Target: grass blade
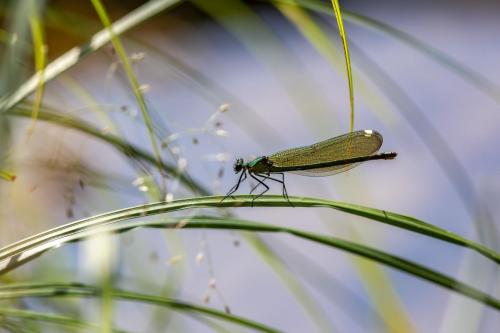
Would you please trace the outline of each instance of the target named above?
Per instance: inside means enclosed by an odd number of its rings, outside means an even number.
[[[252,206],[253,196],[241,196],[221,202],[221,196],[184,199],[167,203],[163,202],[138,206],[99,215],[67,224],[25,239],[0,250],[0,274],[5,273],[43,253],[66,242],[89,236],[97,230],[101,230],[105,227],[117,228],[125,231],[142,225],[132,221],[129,225],[123,221],[135,218],[191,208],[204,207],[231,207]],[[223,229],[230,229],[267,232],[285,232],[320,243],[347,251],[403,271],[475,299],[500,310],[500,302],[476,289],[445,275],[399,257],[359,244],[327,236],[315,234],[289,228],[258,224],[253,222],[243,222],[228,218],[224,218],[211,223],[202,222],[196,227]],[[290,197],[290,201],[297,207],[328,207],[404,228],[471,248],[491,258],[496,258],[496,262],[500,256],[494,251],[433,226],[410,217],[371,208],[319,199]],[[264,207],[286,207],[290,204],[282,196],[266,196],[259,200],[255,201],[254,205]],[[188,220],[184,228],[192,228],[196,225]],[[150,226],[157,222],[152,221],[143,223]],[[171,227],[177,227],[179,222],[171,223]]]
[[[2,321],[6,318],[18,318],[24,320],[30,321],[43,322],[65,326],[69,328],[75,329],[92,329],[96,331],[99,329],[99,325],[87,323],[67,316],[60,315],[20,309],[10,308],[0,308],[0,315],[2,315]],[[112,332],[121,333],[125,333],[125,331],[113,329]]]
[[[361,25],[373,30],[380,31],[404,43],[432,59],[439,64],[455,73],[498,103],[500,103],[500,87],[477,71],[442,51],[420,39],[410,34],[396,28],[384,22],[347,10],[343,10],[342,13],[344,20]],[[293,3],[314,11],[332,15],[329,6],[317,0],[270,0],[273,2]]]
[[[331,66],[336,72],[342,72],[345,67],[342,55],[335,44],[331,39],[331,35],[324,32],[307,10],[299,6],[294,1],[282,1],[273,2],[274,6],[286,17],[303,36]],[[389,106],[385,99],[382,98],[378,92],[370,86],[370,83],[365,81],[360,72],[356,73],[356,68],[352,68],[352,76],[356,78],[356,91],[358,96],[361,96],[362,100],[367,101],[382,119],[389,119],[392,117],[388,112]],[[350,42],[350,51],[352,48],[352,42]]]
[[[476,209],[473,204],[477,201],[477,196],[469,176],[462,165],[460,161],[439,132],[434,127],[424,114],[411,99],[389,75],[366,55],[351,41],[350,48],[354,56],[358,57],[358,64],[368,76],[379,82],[378,86],[381,91],[394,105],[398,111],[405,110],[399,114],[414,128],[416,133],[427,147],[438,163],[444,174],[449,180],[462,201],[472,219],[475,219]],[[272,3],[279,4],[284,4],[298,6],[319,12],[330,14],[330,10],[328,6],[314,1],[308,2],[297,0],[277,0]],[[353,15],[357,23],[363,22],[371,28],[375,29],[379,28],[384,31],[384,24],[369,18],[360,16],[350,12],[343,12],[345,20],[353,20]],[[387,27],[387,33],[403,33],[391,27]],[[316,41],[316,48],[325,50],[321,53],[327,54],[324,44],[319,48]],[[316,31],[317,37],[321,31]],[[330,59],[331,56],[324,56]],[[478,235],[482,234],[478,231]]]
[[[350,55],[344,27],[340,7],[338,0],[331,0],[332,5],[337,23],[341,40],[343,45],[345,62],[349,88],[350,110],[350,126],[349,130],[352,132],[354,128],[354,98],[353,83],[351,65]]]
[[[60,226],[25,239],[0,249],[0,274],[10,270],[28,260],[61,243],[61,238],[71,234],[82,232],[92,227],[107,225],[129,219],[145,216],[160,214],[186,209],[205,207],[219,208],[226,207],[248,207],[252,206],[269,207],[289,207],[288,201],[281,196],[265,196],[253,203],[253,195],[242,195],[222,202],[223,196],[202,197],[177,200],[169,203],[161,202],[137,206],[98,215]],[[457,245],[469,248],[500,264],[500,254],[482,245],[466,239],[458,235],[411,217],[373,208],[322,199],[301,197],[290,197],[290,201],[297,207],[324,207],[339,210],[351,214],[364,217],[448,242]]]
[[[109,144],[128,157],[143,161],[154,166],[156,162],[156,158],[147,151],[132,144],[115,135],[109,133],[105,133],[94,126],[82,120],[77,119],[51,109],[44,107],[39,114],[38,119],[42,121],[46,121],[63,126],[67,128],[75,129]],[[162,161],[162,168],[164,172],[175,177],[178,177],[180,181],[194,192],[206,195],[210,192],[207,189],[193,181],[188,174],[180,172],[178,168]],[[29,107],[20,105],[13,109],[9,110],[6,115],[22,117],[31,117],[31,111]]]
[[[274,142],[280,145],[285,145],[286,142],[275,129],[270,126],[265,119],[249,106],[228,90],[220,83],[196,68],[189,65],[181,59],[174,56],[149,42],[129,36],[122,35],[122,40],[133,47],[138,48],[147,49],[149,55],[156,56],[162,60],[162,64],[168,71],[174,73],[177,80],[181,80],[191,89],[196,90],[199,95],[206,99],[216,108],[225,102],[229,102],[230,106],[243,111],[238,113],[235,123],[239,126],[243,124],[242,129],[259,144],[263,145],[263,142]],[[46,24],[51,27],[69,32],[76,36],[87,37],[86,30],[94,27],[95,22],[87,17],[70,11],[56,8],[47,8]],[[68,23],[64,25],[60,22],[69,19],[73,22],[79,22],[75,26]],[[235,119],[235,113],[230,112],[226,115],[231,119]],[[158,129],[155,130],[159,133]]]
[[[39,119],[49,121],[53,123],[75,129],[104,141],[121,151],[125,155],[154,164],[154,157],[147,152],[126,142],[120,138],[109,133],[105,134],[83,121],[69,117],[59,112],[47,111],[46,108],[40,114]],[[187,173],[179,173],[178,169],[164,162],[163,167],[166,172],[179,178],[182,183],[193,190],[193,192],[207,195],[209,191],[192,180]],[[301,289],[300,282],[293,282],[295,278],[279,265],[278,260],[270,255],[261,257],[275,270],[282,280],[288,280],[290,285],[294,284],[294,296],[297,297],[296,292]],[[29,109],[18,107],[7,112],[7,115],[29,117],[30,114]],[[246,238],[253,244],[261,244],[260,249],[266,246],[254,235],[247,235]],[[17,266],[23,262],[18,262],[9,268],[11,269]],[[299,302],[303,303],[302,299],[298,298]],[[35,257],[40,254],[34,254]]]
[[[118,36],[115,32],[112,24],[103,5],[100,0],[91,0],[92,3],[98,15],[104,26],[108,29],[112,44],[117,53],[117,54],[120,59],[131,86],[136,100],[142,113],[143,119],[148,131],[149,138],[152,146],[159,172],[162,174],[162,161],[160,151],[154,129],[144,97],[137,78],[130,63],[129,58]],[[140,12],[135,14],[139,16]]]
[[[278,330],[257,322],[210,308],[180,301],[174,299],[142,294],[124,290],[116,289],[112,291],[112,296],[117,299],[132,301],[166,307],[181,312],[202,314],[236,324],[242,326],[263,332],[273,333],[278,332]],[[101,289],[92,286],[76,283],[54,283],[52,284],[16,284],[0,286],[0,299],[10,299],[22,297],[100,297],[102,293]]]
[[[379,313],[384,319],[383,322],[386,326],[386,330],[390,331],[393,330],[407,332],[411,332],[415,331],[412,327],[408,314],[404,312],[403,307],[396,297],[388,278],[385,273],[380,267],[368,262],[361,260],[352,261],[359,271],[359,275],[375,307]],[[296,28],[304,37],[317,51],[326,60],[339,72],[343,71],[344,65],[340,64],[342,56],[339,53],[336,46],[332,41],[330,37],[332,34],[324,32],[322,28],[310,14],[303,8],[297,5],[292,5],[279,2],[273,3],[289,21],[293,23]],[[357,92],[365,101],[369,101],[381,118],[386,119],[388,114],[384,111],[390,109],[387,107],[382,107],[378,100],[381,99],[380,94],[374,94],[364,81],[361,75],[357,77]],[[353,45],[350,41],[350,49],[352,50]],[[380,297],[381,293],[386,296]],[[334,33],[338,33],[336,28]]]
[[[44,33],[39,14],[41,8],[39,8],[40,4],[38,1],[30,0],[30,8],[29,23],[30,25],[33,43],[33,50],[35,62],[35,68],[38,73],[40,73],[39,77],[39,81],[36,88],[32,116],[32,125],[29,131],[31,134],[34,128],[40,107],[42,105],[44,89],[44,71],[46,63],[46,47],[44,41]]]
[[[398,83],[391,78],[386,72],[365,54],[353,43],[350,44],[355,56],[359,59],[358,64],[364,68],[364,71],[379,82],[381,91],[391,100],[397,110],[405,110],[399,113],[414,130],[417,135],[425,145],[452,186],[462,202],[471,219],[474,223],[478,236],[481,237],[481,233],[479,229],[484,223],[478,223],[477,218],[477,204],[479,201],[478,195],[472,180],[458,156],[450,146],[440,130],[435,127],[432,121],[427,118],[425,114],[411,98],[403,90]],[[495,226],[490,223],[490,227]]]
[[[259,223],[231,218],[209,217],[188,217],[183,218],[141,222],[133,221],[124,222],[100,228],[87,229],[83,232],[75,232],[67,235],[64,239],[60,239],[58,244],[88,238],[98,233],[122,232],[139,227],[152,227],[178,229],[181,223],[183,229],[215,229],[240,230],[256,232],[281,232],[286,233],[360,256],[402,271],[456,292],[478,301],[500,311],[500,300],[493,297],[477,289],[446,275],[416,263],[388,253],[366,246],[337,238],[285,227]],[[0,287],[0,299],[2,299],[2,290],[7,287]]]
[[[192,0],[191,3],[210,16],[227,31],[236,38],[238,42],[276,78],[284,89],[288,98],[299,112],[304,122],[317,129],[320,125],[322,131],[331,132],[331,114],[323,113],[324,107],[328,103],[320,90],[314,89],[315,83],[305,71],[290,70],[303,66],[298,57],[283,42],[277,33],[247,2],[240,0],[225,1],[221,0]]]
[[[298,197],[291,197],[292,203],[298,207],[327,207],[387,224],[418,233],[453,244],[469,248],[499,264],[500,262],[500,254],[491,249],[453,233],[412,217],[374,208],[334,201],[314,198]],[[126,216],[126,218],[134,218],[142,214],[153,215],[186,208],[205,207],[221,208],[222,207],[248,207],[252,205],[253,196],[249,195],[236,196],[237,200],[228,200],[221,202],[222,196],[204,197],[178,200],[171,203],[165,203],[163,202],[134,207],[100,215],[75,222],[69,225],[81,227],[82,225],[98,223],[102,219],[113,221],[121,216]],[[255,206],[266,207],[289,207],[289,203],[280,196],[265,196],[260,200],[254,202]],[[2,260],[4,248],[0,250],[0,260]],[[53,234],[49,231],[43,234]],[[57,227],[54,231],[59,230]]]
[[[97,33],[86,43],[78,47],[73,48],[56,59],[46,66],[42,80],[46,83],[78,63],[84,57],[92,53],[111,41],[111,35],[108,29],[103,29]],[[150,1],[129,13],[112,24],[114,33],[118,35],[123,33],[140,24],[160,12],[181,2],[181,0],[157,0]],[[35,91],[41,77],[40,73],[35,73],[32,77],[24,82],[15,92],[10,95],[0,98],[0,112],[8,110]]]

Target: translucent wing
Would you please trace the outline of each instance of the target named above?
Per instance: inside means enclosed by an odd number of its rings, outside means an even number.
[[[288,167],[308,165],[329,162],[351,158],[371,155],[377,152],[381,147],[383,140],[382,135],[373,130],[360,130],[322,141],[313,145],[285,150],[268,156],[269,161],[276,167]],[[351,164],[307,170],[290,171],[294,173],[307,176],[328,176],[346,171],[360,164],[361,163],[355,163]]]

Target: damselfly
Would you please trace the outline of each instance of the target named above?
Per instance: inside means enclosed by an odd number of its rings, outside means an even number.
[[[327,176],[347,171],[363,162],[373,160],[384,160],[393,159],[397,156],[397,152],[387,152],[375,154],[381,147],[383,139],[381,134],[373,130],[360,130],[325,140],[312,145],[284,150],[268,156],[262,156],[246,163],[241,158],[237,159],[234,168],[236,174],[241,173],[236,184],[231,188],[223,200],[230,196],[237,191],[241,183],[246,180],[247,174],[258,182],[250,191],[251,194],[261,185],[266,189],[254,197],[252,203],[269,190],[269,186],[264,182],[271,180],[281,184],[284,197],[289,201],[284,179],[284,173],[289,172],[307,176]],[[272,177],[272,175],[280,175],[281,179]]]

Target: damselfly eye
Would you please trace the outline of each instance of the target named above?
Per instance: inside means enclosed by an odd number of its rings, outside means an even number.
[[[239,158],[240,159],[237,159],[233,167],[235,173],[239,173],[242,170],[243,166],[243,159]]]

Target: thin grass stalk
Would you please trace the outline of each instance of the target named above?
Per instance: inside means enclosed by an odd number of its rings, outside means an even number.
[[[108,29],[113,46],[116,51],[118,56],[120,59],[133,91],[134,95],[142,114],[144,122],[148,131],[149,138],[151,143],[156,160],[157,168],[161,175],[163,175],[162,160],[161,155],[156,136],[146,103],[138,80],[130,63],[129,58],[118,36],[115,32],[113,26],[103,5],[100,0],[91,0],[92,3],[98,15],[104,26]],[[161,177],[163,186],[161,187],[164,193],[166,192],[165,177]]]
[[[32,133],[35,125],[39,110],[42,104],[45,84],[44,83],[44,72],[47,59],[46,58],[46,49],[44,32],[40,16],[39,14],[43,5],[43,1],[30,0],[30,8],[29,21],[33,44],[33,51],[35,63],[35,69],[39,74],[40,78],[36,88],[32,114],[32,124],[29,130],[30,135]]]
[[[331,0],[332,5],[338,28],[340,37],[342,41],[343,46],[345,63],[346,67],[346,71],[348,82],[349,95],[350,107],[350,123],[349,130],[351,133],[354,129],[354,118],[355,114],[354,107],[354,93],[351,63],[348,44],[347,40],[341,12],[340,7],[338,0]]]
[[[56,59],[47,65],[44,72],[43,79],[45,83],[53,79],[66,70],[79,63],[82,59],[105,45],[111,41],[111,35],[108,29],[105,28],[92,36],[88,42],[78,47],[73,48]],[[119,35],[133,28],[161,12],[178,4],[182,0],[153,0],[144,4],[113,23],[112,27],[115,34]],[[40,73],[35,73],[32,77],[23,83],[16,91],[9,95],[0,98],[0,113],[10,109],[35,91],[40,81]]]
[[[207,307],[181,301],[175,299],[143,294],[125,290],[115,289],[111,291],[113,298],[121,300],[132,301],[166,307],[182,313],[194,313],[204,315],[236,324],[240,326],[253,329],[261,332],[274,333],[279,332],[278,330],[255,321],[232,314],[230,314]],[[32,284],[17,284],[0,286],[0,299],[13,299],[23,297],[42,297],[46,298],[63,297],[101,297],[102,290],[93,286],[77,283],[58,283],[38,284],[34,283]]]
[[[264,207],[281,207],[290,205],[287,200],[279,196],[266,196],[253,203],[253,196],[240,196],[221,202],[222,196],[179,200],[169,203],[158,203],[139,206],[74,222],[31,237],[0,250],[0,273],[4,273],[27,262],[46,251],[55,248],[67,242],[90,236],[104,227],[116,228],[125,230],[139,226],[135,221],[128,225],[124,221],[134,218],[190,208],[203,207],[236,207],[258,205]],[[452,290],[479,301],[496,309],[500,310],[500,301],[464,283],[458,281],[448,276],[421,265],[388,253],[356,243],[328,236],[320,235],[289,228],[241,221],[231,222],[236,220],[226,217],[207,223],[206,219],[197,224],[187,217],[185,223],[177,222],[171,223],[170,227],[178,229],[180,224],[184,228],[193,228],[197,227],[223,229],[269,232],[284,232],[319,243],[346,251],[389,266]],[[345,205],[320,199],[290,197],[290,201],[297,207],[328,207],[346,211]],[[143,225],[153,225],[158,222],[147,222]],[[365,215],[367,212],[360,212],[356,215]],[[347,210],[352,209],[352,205],[348,205]],[[385,217],[392,213],[384,212]]]

